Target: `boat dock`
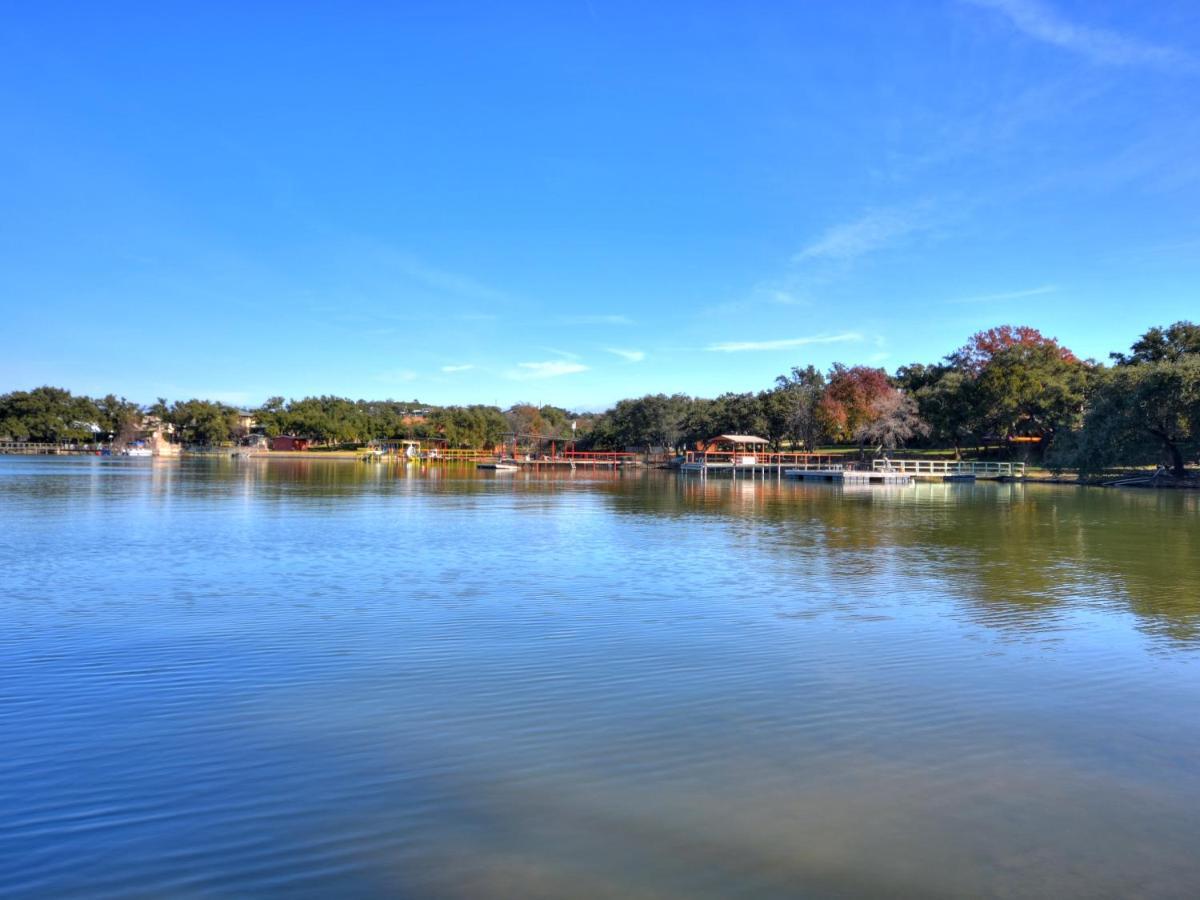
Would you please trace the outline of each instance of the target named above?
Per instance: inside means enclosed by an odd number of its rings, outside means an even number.
[[[958,481],[970,482],[979,479],[1002,480],[1022,479],[1025,475],[1025,464],[1018,462],[966,461],[877,458],[869,464],[850,460],[843,456],[817,454],[761,452],[739,449],[732,451],[695,451],[686,453],[679,464],[680,472],[702,476],[727,474],[734,478],[785,477],[804,480],[867,484],[903,485],[921,481],[953,482]]]
[[[915,482],[913,476],[895,471],[850,468],[840,467],[813,469],[785,469],[783,473],[786,477],[804,480],[829,481],[858,484],[875,484],[897,486],[911,485]]]

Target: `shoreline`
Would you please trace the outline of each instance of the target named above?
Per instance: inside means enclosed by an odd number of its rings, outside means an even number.
[[[192,451],[184,450],[179,453],[152,457],[157,460],[176,460],[184,458],[204,458],[270,460],[293,460],[353,462],[376,462],[386,464],[409,464],[446,466],[461,465],[475,466],[473,462],[445,460],[438,461],[401,459],[396,457],[384,457],[368,460],[362,450],[296,451],[259,450],[239,453],[234,448],[212,451]],[[1065,486],[1110,488],[1119,487],[1161,490],[1200,490],[1200,477],[1194,477],[1182,483],[1169,479],[1152,479],[1153,472],[1129,472],[1124,474],[1085,478],[1065,476],[1043,475],[989,479],[1004,483],[1035,484]],[[52,456],[94,457],[102,456],[93,450],[60,450],[53,453],[30,453],[8,452],[0,456],[27,457]],[[673,471],[675,467],[641,465],[633,468]],[[126,458],[118,456],[107,458]]]

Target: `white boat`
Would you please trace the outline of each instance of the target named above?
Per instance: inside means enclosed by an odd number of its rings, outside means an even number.
[[[151,449],[143,447],[126,447],[121,453],[121,455],[131,457],[153,457],[153,452]]]
[[[498,460],[494,462],[485,462],[477,464],[477,468],[483,470],[491,470],[499,472],[514,472],[520,470],[520,466],[513,462],[506,460]]]

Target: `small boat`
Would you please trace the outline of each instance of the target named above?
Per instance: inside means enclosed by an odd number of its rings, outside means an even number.
[[[151,449],[143,447],[126,447],[121,453],[121,455],[129,457],[153,457],[153,452]]]
[[[500,472],[512,472],[519,471],[520,466],[514,462],[507,460],[498,460],[494,462],[483,462],[477,464],[477,469],[484,470],[490,470]]]

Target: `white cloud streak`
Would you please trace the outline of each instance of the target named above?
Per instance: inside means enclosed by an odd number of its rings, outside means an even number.
[[[1005,16],[1014,27],[1032,39],[1078,53],[1098,63],[1119,66],[1147,66],[1165,69],[1194,68],[1195,62],[1189,55],[1174,49],[1156,45],[1106,29],[1088,26],[1069,21],[1049,6],[1036,0],[963,0],[975,6],[993,10]]]
[[[464,275],[430,266],[410,255],[402,253],[393,253],[388,257],[391,264],[401,273],[411,279],[436,292],[478,301],[496,302],[508,299],[508,295],[504,292]]]
[[[474,364],[462,364],[460,365],[445,365],[440,368],[443,373],[455,373],[467,371],[474,368]]]
[[[619,314],[610,314],[606,315],[585,315],[563,316],[558,320],[561,324],[570,325],[618,325],[625,326],[634,324],[632,319],[625,315]]]
[[[558,377],[587,371],[588,367],[580,363],[563,360],[555,360],[551,361],[531,362],[518,363],[516,369],[510,370],[506,373],[507,377],[514,380],[531,380]]]
[[[801,250],[794,258],[794,262],[824,261],[847,262],[886,247],[913,233],[927,229],[928,224],[912,212],[896,209],[878,209],[869,212],[858,220],[833,226],[813,242]]]
[[[645,359],[646,355],[644,351],[638,350],[630,350],[615,348],[606,348],[606,352],[613,354],[631,363],[639,362]]]
[[[946,304],[982,304],[1014,300],[1058,292],[1059,288],[1055,285],[1045,285],[1038,287],[1021,290],[958,298],[947,300]]]
[[[755,351],[768,351],[794,348],[803,346],[847,342],[863,341],[863,336],[855,331],[846,333],[761,341],[727,342],[711,344],[706,349],[711,352],[721,352],[725,353]]]

